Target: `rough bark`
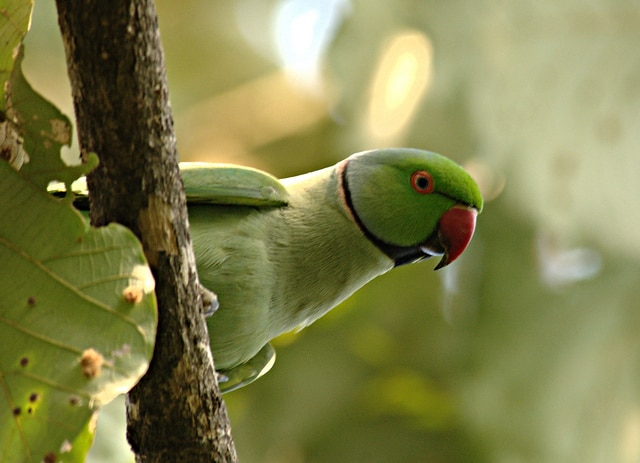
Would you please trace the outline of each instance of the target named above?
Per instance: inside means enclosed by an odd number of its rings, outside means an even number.
[[[174,461],[205,462],[237,462],[226,408],[220,397],[211,356],[205,322],[202,315],[199,288],[189,233],[185,199],[180,176],[161,45],[153,0],[57,0],[60,27],[66,50],[68,70],[72,87],[81,153],[96,152],[100,158],[100,165],[88,178],[90,193],[92,224],[99,226],[115,221],[128,226],[140,238],[155,276],[159,313],[159,320],[155,351],[148,372],[129,394],[127,406],[128,422],[127,436],[139,462]]]

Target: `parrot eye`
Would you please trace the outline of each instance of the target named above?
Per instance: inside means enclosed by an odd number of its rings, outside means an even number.
[[[434,189],[435,185],[433,181],[432,176],[426,171],[421,170],[414,172],[411,176],[411,185],[414,190],[418,193],[423,194],[427,194],[431,193]]]

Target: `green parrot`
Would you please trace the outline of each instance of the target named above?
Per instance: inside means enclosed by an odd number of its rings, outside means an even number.
[[[374,278],[398,266],[442,255],[436,270],[450,264],[466,249],[474,233],[477,214],[482,211],[483,200],[475,181],[455,162],[432,152],[405,148],[387,148],[356,153],[331,167],[291,178],[279,180],[267,173],[247,167],[205,163],[180,163],[188,203],[190,228],[202,292],[210,308],[207,320],[212,351],[222,392],[227,392],[249,384],[269,370],[275,361],[275,352],[269,341],[280,334],[309,325]],[[78,207],[87,209],[86,182],[82,179],[72,186]],[[63,195],[64,186],[50,188],[56,195]]]
[[[441,155],[417,149],[389,148],[357,153],[329,168],[281,180],[261,171],[239,166],[198,163],[181,163],[181,169],[188,201],[190,226],[200,283],[218,296],[219,308],[207,319],[212,351],[222,391],[227,392],[250,383],[268,371],[275,360],[275,352],[268,342],[280,334],[309,325],[372,279],[398,266],[423,260],[433,256],[442,256],[436,270],[450,264],[464,251],[473,236],[477,214],[482,211],[483,201],[476,183],[459,165]]]

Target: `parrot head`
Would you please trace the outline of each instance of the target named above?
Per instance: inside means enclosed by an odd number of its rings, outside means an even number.
[[[466,248],[474,233],[477,214],[482,211],[483,201],[478,186],[468,173],[453,161],[434,153],[415,149],[391,148],[363,152],[352,155],[340,165],[340,178],[344,202],[352,217],[369,240],[394,261],[396,266],[414,262],[433,256],[442,256],[436,270],[453,262]]]

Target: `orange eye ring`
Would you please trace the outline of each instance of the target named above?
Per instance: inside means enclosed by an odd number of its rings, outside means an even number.
[[[411,186],[417,193],[422,194],[428,194],[434,191],[435,185],[431,175],[426,171],[421,170],[414,172],[411,176]]]

